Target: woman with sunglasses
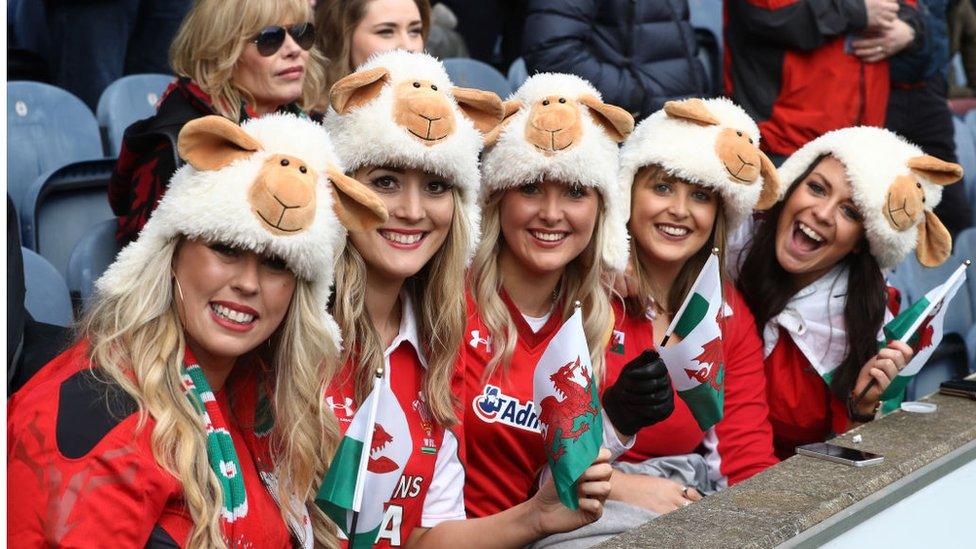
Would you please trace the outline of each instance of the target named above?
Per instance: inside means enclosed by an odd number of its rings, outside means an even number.
[[[132,125],[126,131],[122,148],[109,185],[109,201],[119,221],[117,240],[123,245],[134,240],[165,192],[170,176],[182,164],[176,151],[176,139],[183,125],[190,120],[212,114],[218,114],[236,123],[272,112],[288,112],[299,115],[316,103],[324,84],[321,54],[314,48],[315,36],[311,10],[306,0],[266,0],[254,2],[230,2],[219,0],[198,0],[187,14],[170,48],[171,65],[178,77],[164,93],[155,115]]]

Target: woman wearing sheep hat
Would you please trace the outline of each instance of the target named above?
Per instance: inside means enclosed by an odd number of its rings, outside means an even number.
[[[789,183],[780,201],[757,227],[740,272],[738,286],[753,312],[764,341],[768,396],[776,453],[781,459],[793,454],[796,445],[820,441],[875,417],[883,391],[914,354],[910,347],[895,341],[879,351],[876,338],[888,314],[897,314],[897,301],[887,289],[882,271],[900,263],[912,249],[922,264],[931,267],[943,263],[951,251],[951,237],[932,211],[941,199],[942,187],[962,178],[962,167],[923,154],[921,150],[890,131],[865,126],[832,131],[808,143],[786,160],[779,173]]]
[[[97,284],[96,296],[78,328],[79,342],[40,371],[8,404],[8,537],[23,546],[282,547],[336,544],[335,533],[311,501],[339,435],[334,418],[321,404],[322,391],[336,369],[341,338],[327,310],[334,260],[344,244],[345,232],[338,219],[354,227],[371,227],[386,220],[386,211],[374,193],[341,173],[328,136],[319,125],[288,115],[272,115],[240,126],[215,115],[188,122],[179,135],[178,149],[188,164],[175,173],[168,191],[137,240],[125,248]]]
[[[610,273],[625,268],[627,257],[627,236],[616,184],[618,145],[633,129],[633,118],[621,108],[603,103],[598,92],[586,80],[567,74],[541,74],[530,77],[505,105],[505,121],[488,136],[482,176],[483,235],[469,275],[468,324],[466,331],[464,386],[462,394],[468,478],[465,491],[468,515],[485,516],[525,500],[534,489],[535,477],[547,461],[532,409],[534,367],[577,300],[583,309],[583,326],[596,377],[602,381],[604,352],[612,323],[608,282]],[[651,423],[667,415],[669,401],[658,402],[652,398],[626,409],[635,415],[634,421]],[[619,455],[628,437],[618,437],[605,417],[604,445]],[[489,403],[513,406],[526,411],[499,422]],[[648,380],[651,385],[668,383],[662,371]]]
[[[400,434],[385,426],[393,441],[375,457],[400,468],[395,478],[420,479],[407,490],[396,490],[390,497],[376,544],[387,547],[410,544],[439,546],[461,540],[501,547],[524,545],[548,533],[572,529],[598,518],[608,487],[609,464],[591,465],[581,486],[581,510],[572,512],[559,504],[551,484],[530,501],[500,509],[495,516],[465,521],[464,494],[465,470],[458,456],[462,451],[456,414],[459,373],[465,323],[464,273],[478,241],[480,218],[477,202],[479,181],[478,159],[483,138],[502,119],[502,101],[493,93],[453,86],[440,62],[425,54],[394,51],[376,55],[331,88],[331,109],[324,120],[351,175],[379,194],[390,213],[389,221],[375,228],[349,231],[348,245],[338,262],[333,310],[347,345],[343,370],[327,391],[327,398],[344,430],[369,392],[378,369],[406,416]],[[405,437],[413,443],[409,457],[397,455]],[[544,532],[533,527],[545,523]]]

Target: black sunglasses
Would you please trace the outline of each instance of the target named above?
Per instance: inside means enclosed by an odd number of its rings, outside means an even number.
[[[286,31],[303,50],[308,50],[313,46],[315,38],[315,29],[313,24],[308,22],[293,25],[289,27],[275,26],[264,27],[252,41],[256,44],[258,52],[265,57],[274,55],[280,48],[284,42]]]

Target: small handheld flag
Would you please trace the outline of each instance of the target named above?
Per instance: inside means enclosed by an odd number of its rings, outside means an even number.
[[[717,248],[713,250],[667,330],[658,350],[668,369],[672,382],[679,396],[685,401],[702,430],[707,430],[722,418],[724,406],[724,356],[722,342],[722,334],[718,319],[723,307],[722,289]],[[682,337],[682,341],[671,347],[664,347],[673,333]]]
[[[577,486],[578,479],[597,457],[603,438],[599,398],[582,321],[581,309],[578,302],[575,312],[563,325],[547,346],[535,369],[533,395],[534,404],[540,411],[539,419],[548,461],[560,501],[570,509],[578,509]]]
[[[384,382],[382,369],[378,368],[371,392],[359,408],[341,441],[316,498],[316,503],[336,524],[348,539],[350,549],[368,548],[373,546],[381,528],[385,511],[385,503],[390,499],[413,448],[406,417],[388,383]]]

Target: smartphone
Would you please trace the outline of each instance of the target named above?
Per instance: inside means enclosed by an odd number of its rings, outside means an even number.
[[[875,465],[882,463],[884,459],[884,456],[860,450],[853,449],[827,443],[813,443],[796,447],[797,453],[803,455],[832,461],[856,467],[861,467]]]
[[[950,380],[943,382],[940,386],[940,393],[953,396],[960,396],[976,400],[976,380],[960,379],[955,380]]]

